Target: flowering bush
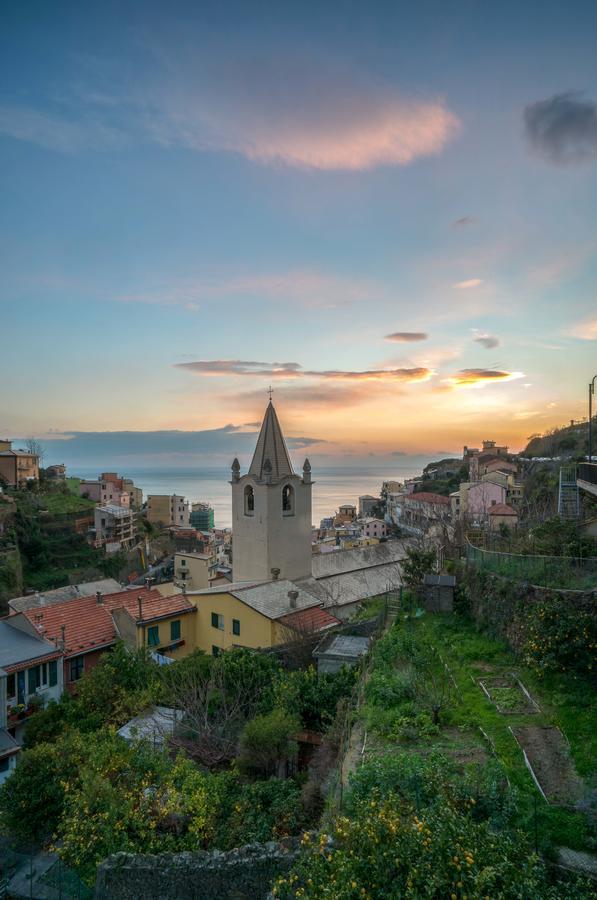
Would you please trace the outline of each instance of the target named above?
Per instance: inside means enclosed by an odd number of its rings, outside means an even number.
[[[412,805],[390,795],[385,801],[363,800],[356,805],[353,817],[338,817],[329,835],[324,833],[313,839],[307,834],[303,839],[303,851],[291,874],[276,881],[272,894],[279,898],[317,898],[385,900],[389,898],[484,898],[557,897],[547,890],[542,866],[519,835],[493,832],[486,822],[478,822],[468,813],[463,813],[446,803],[437,804],[418,814]]]
[[[540,673],[548,671],[572,671],[582,674],[591,674],[597,646],[597,618],[593,610],[581,605],[575,606],[557,596],[539,599],[528,611],[526,617],[526,640],[523,647],[523,654],[526,664]]]

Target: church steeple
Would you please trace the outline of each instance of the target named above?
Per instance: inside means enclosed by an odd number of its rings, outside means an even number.
[[[270,398],[262,424],[255,451],[249,470],[249,474],[262,481],[267,477],[268,482],[273,483],[294,474],[286,445],[273,403]]]

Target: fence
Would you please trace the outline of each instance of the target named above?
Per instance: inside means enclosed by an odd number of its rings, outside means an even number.
[[[466,540],[466,560],[479,569],[520,581],[525,581],[535,585],[558,589],[579,590],[597,589],[597,557],[575,557],[514,554],[503,552],[483,549],[475,546]]]
[[[83,883],[76,873],[64,865],[59,858],[44,854],[22,853],[0,843],[0,900],[7,898],[31,898],[45,898],[45,900],[93,900],[93,890]]]
[[[367,655],[360,658],[357,667],[358,672],[356,682],[349,701],[343,713],[338,744],[338,754],[336,767],[330,782],[327,807],[327,816],[332,817],[340,811],[342,805],[344,785],[343,780],[343,770],[345,758],[349,750],[354,722],[354,715],[362,703],[367,672],[371,663],[371,652],[377,639],[382,635],[391,613],[393,613],[398,602],[398,593],[389,591],[384,598],[384,606],[375,619],[375,629],[370,635],[371,641]]]

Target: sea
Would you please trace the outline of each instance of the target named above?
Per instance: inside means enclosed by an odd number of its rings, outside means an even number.
[[[121,474],[134,480],[135,485],[143,489],[144,499],[150,494],[175,494],[182,495],[191,502],[207,502],[213,507],[216,528],[231,527],[231,504],[230,469],[226,467],[218,468],[148,468],[125,469]],[[313,468],[312,523],[318,526],[321,519],[333,515],[339,505],[350,502],[358,507],[358,497],[365,494],[379,496],[383,480],[403,481],[420,474],[421,466],[411,466],[380,468]],[[69,466],[69,474],[82,478],[97,479],[99,470],[79,470]]]

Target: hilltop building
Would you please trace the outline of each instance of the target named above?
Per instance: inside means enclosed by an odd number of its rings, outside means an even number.
[[[189,503],[183,496],[172,494],[174,495],[148,495],[147,506],[147,519],[150,523],[167,526],[189,527],[190,522]]]
[[[190,526],[200,531],[208,531],[214,527],[214,509],[207,503],[202,502],[192,503],[190,515]]]
[[[39,456],[21,449],[16,450],[12,448],[12,440],[0,440],[0,483],[3,479],[10,487],[19,487],[32,480],[39,481]]]

